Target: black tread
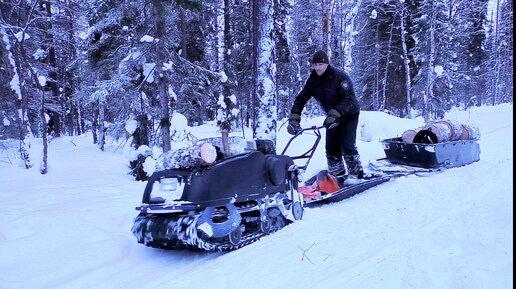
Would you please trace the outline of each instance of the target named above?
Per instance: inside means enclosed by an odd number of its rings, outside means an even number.
[[[259,230],[259,217],[251,216],[253,212],[247,214],[242,218],[246,224],[246,230],[242,235],[241,241],[236,245],[231,243],[228,237],[220,238],[206,238],[197,234],[196,222],[202,213],[193,214],[184,212],[173,214],[154,214],[142,212],[135,218],[132,231],[139,242],[149,247],[174,250],[187,250],[222,251],[230,251],[235,250],[252,243],[267,235]],[[290,221],[285,218],[278,209],[270,208],[268,214],[272,222],[272,228],[269,234],[278,230],[286,226]]]

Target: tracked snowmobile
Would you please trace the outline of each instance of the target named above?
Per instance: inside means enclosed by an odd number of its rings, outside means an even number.
[[[389,179],[363,180],[362,185],[348,185],[332,192],[307,197],[300,188],[299,183],[321,139],[320,127],[310,127],[302,130],[291,138],[281,154],[276,154],[270,143],[262,140],[255,140],[256,147],[249,146],[236,153],[227,153],[231,150],[222,149],[224,142],[218,139],[210,139],[217,149],[217,160],[209,165],[189,166],[167,166],[151,175],[145,188],[141,205],[136,208],[140,213],[135,219],[132,230],[138,242],[150,247],[169,249],[199,249],[209,251],[227,251],[239,248],[257,240],[261,237],[284,227],[290,223],[302,219],[305,206],[309,207],[318,202],[334,201],[348,197]],[[316,137],[312,147],[302,154],[288,157],[285,153],[294,139],[307,132],[311,132]],[[185,159],[184,163],[193,163]]]
[[[214,141],[218,156],[216,161],[209,165],[182,167],[160,170],[151,175],[145,188],[141,205],[135,209],[141,212],[134,221],[132,231],[139,242],[151,247],[170,249],[199,249],[209,251],[225,251],[237,249],[286,226],[290,222],[300,220],[303,215],[303,197],[297,190],[300,170],[291,156],[276,154],[270,143],[257,140],[255,148],[251,145],[238,153],[233,153],[220,147],[221,141]],[[321,135],[312,149],[316,147]],[[311,155],[306,157],[308,162]]]

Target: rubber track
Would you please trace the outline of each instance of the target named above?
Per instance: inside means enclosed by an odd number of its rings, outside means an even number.
[[[238,249],[254,242],[267,235],[260,230],[260,225],[259,217],[244,215],[241,217],[246,224],[246,229],[242,236],[241,241],[235,245],[231,244],[228,237],[220,238],[204,238],[198,235],[196,225],[197,221],[201,214],[189,214],[185,213],[179,214],[154,214],[140,213],[134,220],[132,231],[137,238],[139,242],[149,247],[176,250],[188,250],[221,251],[230,251]],[[269,208],[269,215],[272,225],[269,234],[281,229],[291,222],[283,216],[277,208]]]

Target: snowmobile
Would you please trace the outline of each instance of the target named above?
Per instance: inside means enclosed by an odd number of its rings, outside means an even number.
[[[302,177],[321,139],[320,127],[313,126],[300,131],[290,139],[281,153],[277,155],[270,141],[262,140],[255,140],[256,147],[248,146],[238,153],[232,155],[225,149],[220,148],[226,145],[218,139],[214,141],[218,156],[216,161],[208,165],[168,168],[157,171],[151,175],[145,187],[141,205],[135,208],[141,213],[135,218],[132,230],[138,242],[150,247],[176,250],[189,249],[199,249],[207,251],[227,251],[234,250],[251,243],[262,237],[280,229],[291,223],[302,219],[305,207],[311,207],[317,204],[342,200],[388,180],[389,176],[380,176],[352,183],[338,184],[333,177],[325,171],[321,172],[308,183],[301,184]],[[304,153],[294,156],[285,155],[293,140],[305,133],[311,133],[315,138],[313,145]],[[331,190],[320,190],[321,185],[330,183]]]

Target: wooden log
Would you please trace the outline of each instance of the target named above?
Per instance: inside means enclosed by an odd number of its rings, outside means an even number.
[[[242,137],[236,136],[227,136],[227,140],[222,137],[205,138],[200,141],[208,142],[217,147],[223,152],[225,157],[228,157],[243,153],[248,149],[250,149],[250,145],[247,140]]]
[[[403,141],[403,142],[412,143],[417,133],[417,130],[413,129],[409,129],[404,132],[401,137]]]
[[[451,140],[452,133],[449,126],[443,123],[435,122],[434,123],[430,123],[424,126],[422,130],[428,131],[429,132],[435,135],[436,139],[436,142],[445,142]]]
[[[456,121],[450,120],[436,120],[438,121],[431,122],[421,128],[416,130],[417,131],[416,135],[412,135],[414,130],[406,130],[402,136],[402,139],[406,142],[410,142],[410,138],[413,138],[412,142],[417,142],[421,141],[422,136],[432,139],[432,143],[437,143],[450,141],[467,140],[476,140],[480,139],[480,134],[479,129],[471,125],[463,124]],[[418,136],[416,141],[416,136]]]
[[[167,169],[195,168],[200,167],[207,166],[215,162],[217,155],[216,149],[210,142],[201,141],[192,146],[169,151],[161,155],[158,159],[156,165],[156,170],[159,171]]]
[[[456,121],[448,119],[442,119],[444,120],[439,120],[433,123],[440,123],[444,124],[448,127],[449,133],[449,139],[450,141],[459,140],[461,136],[462,132],[462,127],[460,123]]]
[[[480,132],[478,128],[474,126],[466,124],[462,124],[461,127],[460,141],[461,140],[479,140],[480,138]]]

